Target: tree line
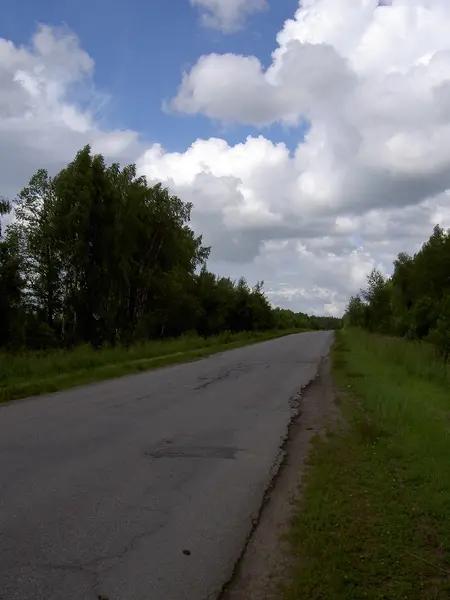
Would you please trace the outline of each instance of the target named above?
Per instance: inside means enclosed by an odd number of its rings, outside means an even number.
[[[264,293],[262,281],[251,288],[243,277],[236,282],[209,272],[206,265],[210,250],[189,226],[192,206],[173,195],[160,184],[149,186],[144,177],[138,177],[134,164],[123,168],[117,164],[107,165],[102,155],[93,155],[87,146],[78,153],[73,161],[52,178],[44,168],[38,171],[13,202],[0,200],[0,217],[14,211],[14,217],[0,234],[0,346],[11,350],[68,347],[86,343],[98,348],[105,345],[130,344],[140,340],[174,337],[191,331],[205,337],[225,332],[260,331],[278,328],[335,328],[340,321],[273,308]]]
[[[414,256],[404,253],[400,253],[394,263],[393,275],[385,278],[380,271],[375,268],[367,278],[367,287],[351,298],[344,317],[346,324],[361,327],[373,332],[405,337],[412,340],[422,339],[432,343],[443,360],[447,362],[450,356],[450,230],[446,230],[436,225],[430,238]]]

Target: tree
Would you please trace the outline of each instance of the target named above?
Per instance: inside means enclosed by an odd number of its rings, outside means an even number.
[[[359,295],[351,297],[346,310],[345,320],[348,325],[358,327],[366,327],[367,321],[367,305],[364,303]]]
[[[24,283],[21,276],[21,271],[20,256],[18,250],[18,239],[16,233],[7,231],[6,236],[2,237],[2,224],[0,218],[0,312],[2,324],[0,331],[0,346],[5,346],[15,350],[19,349],[23,343],[24,320],[21,305],[23,294],[23,287]],[[9,214],[11,209],[10,203],[3,199],[0,199],[0,217]]]
[[[434,327],[429,331],[428,340],[435,346],[438,357],[445,363],[447,363],[450,357],[450,294],[444,297],[441,303],[439,314]]]
[[[61,261],[57,237],[54,224],[54,214],[56,199],[53,180],[44,169],[40,169],[31,179],[29,185],[20,192],[15,204],[15,210],[17,221],[13,227],[18,241],[18,252],[22,260],[22,273],[27,291],[26,298],[27,312],[47,325],[40,329],[45,332],[46,344],[53,338],[53,344],[57,336],[55,319],[60,315],[62,298],[61,273]]]
[[[450,231],[446,231],[437,225],[429,239],[413,257],[401,252],[394,262],[394,271],[392,277],[387,280],[378,270],[373,270],[368,279],[368,287],[357,297],[352,297],[347,307],[345,319],[349,324],[375,331],[403,336],[413,339],[427,339],[435,345],[439,355],[446,361],[449,357],[450,313]]]
[[[236,282],[209,272],[206,265],[210,250],[190,226],[192,204],[184,202],[160,184],[150,186],[144,177],[138,177],[135,166],[107,165],[102,155],[94,155],[87,145],[53,178],[42,168],[33,176],[14,202],[15,219],[6,229],[0,248],[0,285],[2,318],[5,323],[0,340],[2,346],[26,346],[30,348],[69,347],[86,342],[97,348],[104,345],[129,344],[139,340],[177,336],[193,330],[204,336],[232,332],[265,330],[288,325],[293,328],[308,327],[312,322],[306,314],[274,311],[263,290],[262,281],[251,288],[243,277]],[[0,201],[0,212],[4,215],[11,210],[10,202]],[[332,323],[315,318],[314,325],[318,328]]]
[[[361,295],[366,304],[366,310],[365,315],[367,328],[372,331],[381,331],[388,332],[390,328],[391,312],[391,289],[388,281],[378,269],[373,269],[367,279],[367,288],[361,291]]]

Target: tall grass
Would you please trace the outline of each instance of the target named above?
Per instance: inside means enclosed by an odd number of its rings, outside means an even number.
[[[95,350],[89,346],[80,346],[72,350],[54,350],[34,352],[27,352],[20,354],[0,353],[0,402],[67,388],[76,385],[142,371],[164,365],[192,359],[222,350],[299,332],[297,330],[284,331],[227,333],[206,338],[193,334],[185,335],[172,340],[150,341],[128,347],[120,346]]]
[[[338,335],[338,342],[333,352],[334,375],[341,391],[338,398],[348,425],[326,440],[316,439],[302,498],[298,500],[290,537],[296,564],[285,595],[288,600],[321,600],[327,598],[335,600],[385,599],[394,600],[443,600],[450,597],[450,479],[447,474],[450,451],[450,409],[449,368],[436,360],[433,349],[425,344],[372,335],[356,330],[346,330]]]
[[[439,381],[445,384],[450,384],[450,365],[444,363],[438,359],[435,349],[431,344],[423,341],[410,341],[400,338],[377,335],[373,334],[369,335],[363,331],[357,329],[347,330],[347,334],[351,334],[352,343],[357,345],[365,352],[369,351],[373,357],[377,359],[381,358],[403,369],[409,374],[414,377],[419,377],[431,381]]]

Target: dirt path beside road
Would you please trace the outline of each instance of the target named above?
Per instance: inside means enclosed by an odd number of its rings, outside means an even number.
[[[279,471],[266,497],[257,522],[249,539],[245,550],[238,564],[232,580],[225,588],[219,600],[281,600],[283,596],[283,581],[289,576],[290,562],[287,545],[282,536],[288,532],[293,507],[292,498],[298,498],[301,493],[302,480],[312,440],[316,434],[323,435],[328,427],[340,420],[340,413],[334,401],[334,393],[330,365],[331,361],[329,357],[322,362],[318,375],[297,397],[298,412],[291,424],[285,446],[285,455]]]

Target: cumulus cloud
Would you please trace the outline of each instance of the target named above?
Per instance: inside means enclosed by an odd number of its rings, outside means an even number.
[[[181,197],[194,203],[193,222],[197,230],[204,233],[205,242],[212,245],[211,267],[225,275],[236,278],[242,274],[252,281],[263,278],[271,300],[279,306],[333,314],[343,310],[350,295],[364,286],[367,274],[376,266],[388,275],[393,260],[399,252],[406,250],[414,252],[431,232],[435,221],[450,227],[450,196],[444,194],[402,207],[373,207],[363,212],[340,210],[323,211],[318,206],[299,203],[297,182],[300,166],[284,144],[274,144],[261,136],[257,138],[249,137],[244,143],[231,146],[221,139],[198,140],[185,153],[166,153],[161,146],[155,145],[144,153],[138,163],[139,170],[151,181],[163,181]]]
[[[369,269],[375,265],[388,272],[393,259],[400,250],[415,251],[428,236],[435,222],[450,226],[450,37],[450,4],[445,0],[302,0],[293,19],[288,20],[279,32],[271,63],[265,68],[256,56],[206,54],[185,74],[171,107],[185,114],[202,114],[225,124],[234,123],[262,127],[276,123],[291,128],[291,135],[299,131],[299,143],[293,154],[282,144],[275,145],[263,137],[251,138],[233,148],[219,140],[198,141],[182,155],[166,154],[161,150],[146,171],[166,177],[175,188],[195,190],[199,198],[202,178],[218,197],[207,207],[217,236],[233,238],[233,256],[246,264],[260,265],[260,274],[268,271],[267,251],[282,258],[281,265],[298,265],[295,277],[283,276],[280,264],[276,270],[283,285],[271,277],[271,294],[287,303],[312,293],[334,312],[350,291],[355,291]],[[305,137],[296,127],[306,121],[310,125]],[[224,259],[231,245],[224,244],[218,258]],[[188,181],[183,172],[191,173]]]
[[[375,266],[388,273],[397,254],[404,249],[413,253],[430,234],[435,222],[450,228],[450,4],[443,0],[303,0],[293,19],[287,21],[278,35],[270,65],[265,68],[257,57],[228,54],[203,56],[184,77],[171,107],[187,114],[201,113],[217,121],[261,127],[261,133],[232,146],[221,138],[199,139],[183,152],[167,152],[159,143],[140,151],[137,133],[102,129],[95,117],[107,99],[96,91],[92,79],[93,64],[72,33],[41,27],[29,47],[18,47],[5,40],[0,41],[0,149],[6,158],[0,166],[4,194],[42,165],[60,167],[87,141],[93,142],[94,148],[122,161],[137,158],[138,170],[152,181],[162,181],[183,199],[194,203],[193,225],[213,249],[210,268],[228,277],[246,276],[252,283],[263,278],[272,302],[295,309],[336,314],[362,285],[368,272]],[[290,139],[298,133],[298,145],[294,150],[268,139],[266,126],[275,123],[290,128]],[[307,133],[297,125],[308,123]]]
[[[200,9],[202,23],[206,26],[218,29],[227,34],[234,32],[242,28],[247,17],[254,13],[260,12],[267,8],[267,0],[190,0],[191,5]]]
[[[441,192],[450,187],[450,38],[447,33],[450,22],[450,4],[444,0],[395,0],[381,3],[375,0],[304,0],[292,20],[287,21],[278,36],[278,46],[273,53],[271,65],[265,70],[257,57],[213,54],[201,57],[191,70],[185,73],[172,108],[190,114],[200,113],[221,121],[262,126],[280,122],[293,127],[305,119],[310,122],[310,129],[295,158],[297,175],[296,196],[298,204],[334,210],[346,209],[364,212],[368,207],[393,205],[405,206]]]
[[[94,64],[92,58],[80,47],[78,38],[70,31],[42,25],[38,27],[29,46],[17,46],[8,40],[0,38],[0,153],[2,157],[0,168],[1,193],[12,198],[35,171],[44,166],[51,171],[56,171],[66,164],[83,145],[91,143],[95,151],[103,152],[108,158],[130,157],[137,152],[138,142],[137,133],[130,131],[103,131],[96,122],[95,117],[107,101],[107,96],[95,91],[92,77]]]
[[[178,94],[172,102],[172,109],[190,114],[202,113],[211,118],[220,120],[226,123],[241,123],[261,126],[280,121],[290,124],[296,124],[306,116],[313,117],[314,111],[325,110],[328,105],[347,95],[355,79],[346,62],[331,45],[302,43],[292,39],[280,65],[275,63],[266,71],[257,57],[229,54],[213,54],[202,56],[192,69],[184,75]]]

